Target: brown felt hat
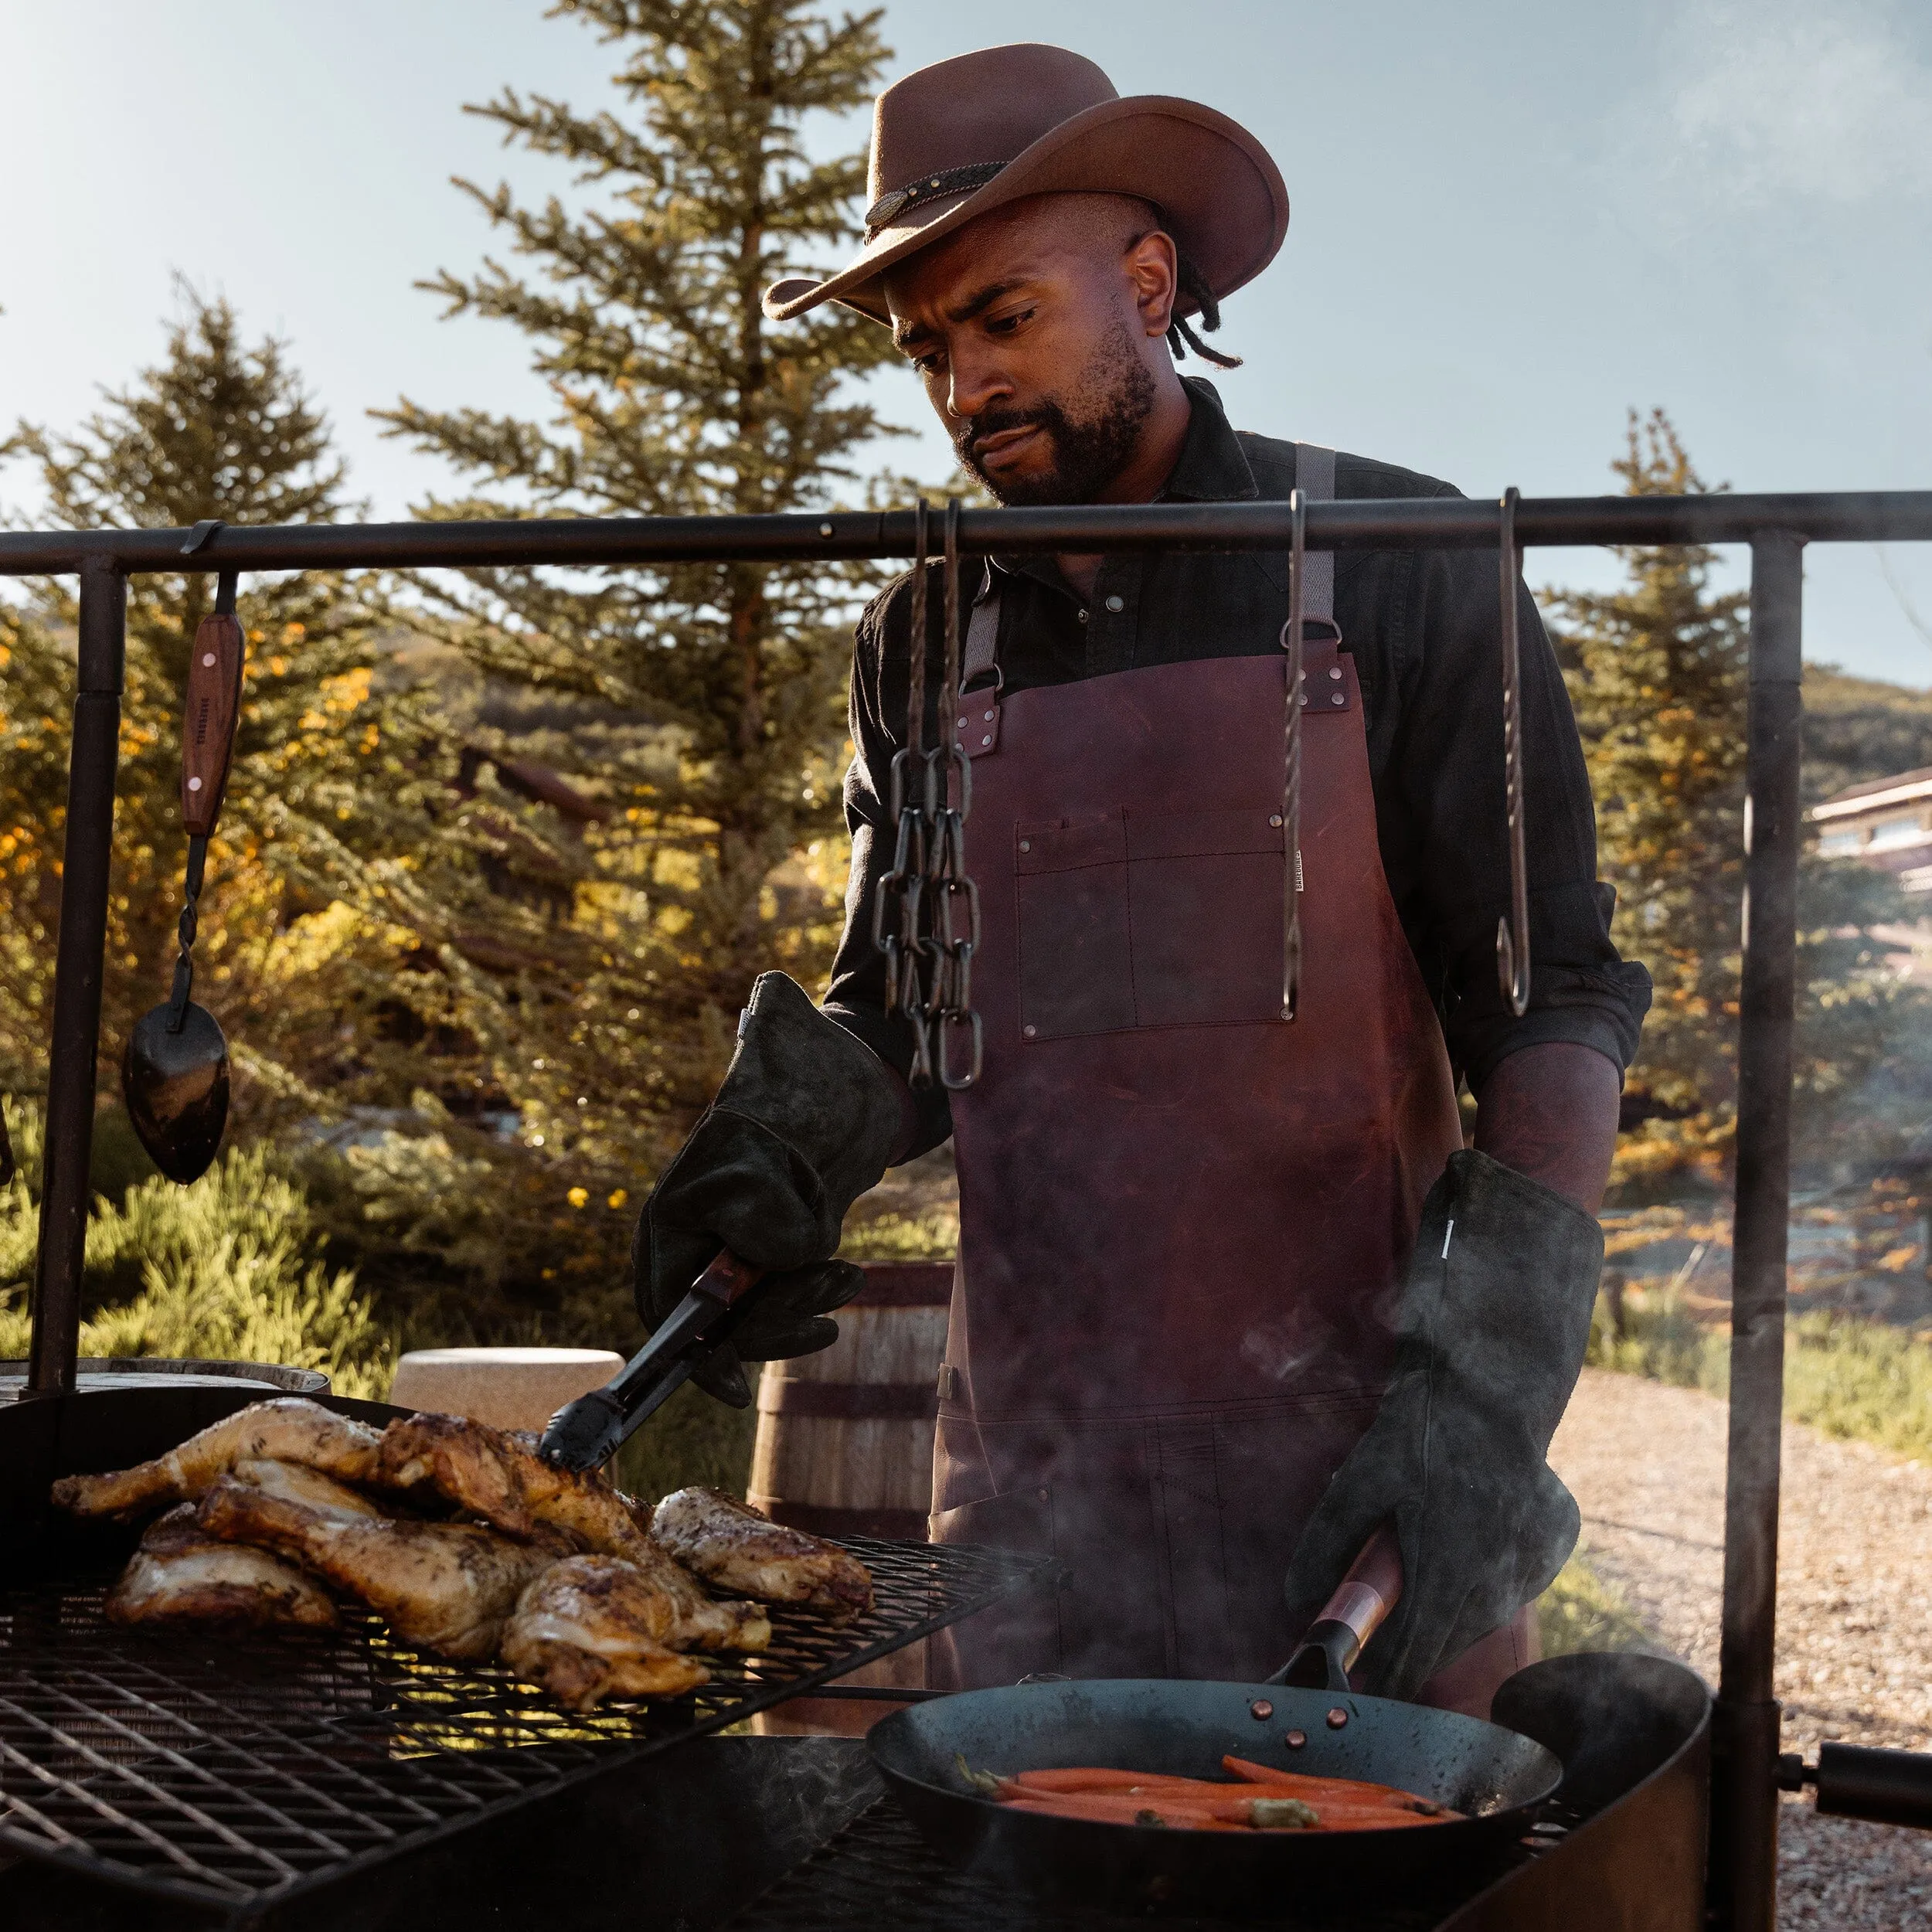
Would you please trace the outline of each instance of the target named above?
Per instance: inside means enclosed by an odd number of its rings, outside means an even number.
[[[1064,49],[1029,43],[984,49],[920,70],[890,87],[875,103],[864,243],[853,263],[823,281],[796,277],[776,282],[763,298],[765,313],[776,321],[791,318],[828,300],[837,300],[879,321],[889,319],[879,281],[886,269],[990,210],[1027,197],[1058,192],[1104,192],[1138,197],[1156,205],[1181,251],[1200,270],[1218,300],[1254,278],[1279,250],[1290,219],[1287,194],[1277,168],[1257,141],[1231,119],[1200,104],[1158,95],[1121,97],[1097,64]]]

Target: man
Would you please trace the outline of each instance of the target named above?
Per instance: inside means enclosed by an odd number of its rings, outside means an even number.
[[[934,1468],[934,1536],[1053,1552],[1071,1575],[1044,1603],[961,1625],[938,1659],[946,1683],[999,1682],[1028,1672],[1258,1679],[1280,1664],[1376,1529],[1397,1530],[1405,1594],[1362,1662],[1367,1688],[1485,1713],[1495,1683],[1529,1657],[1524,1613],[1574,1543],[1576,1510],[1544,1456],[1580,1366],[1602,1248],[1595,1219],[1649,982],[1611,947],[1581,750],[1552,651],[1520,589],[1532,964],[1529,1009],[1518,1018],[1498,987],[1495,935],[1509,897],[1495,554],[1355,552],[1311,561],[1299,852],[1284,846],[1285,558],[1172,555],[995,560],[975,609],[969,862],[985,913],[972,985],[985,1029],[985,1070],[968,1092],[909,1089],[912,1034],[887,1009],[870,907],[893,849],[887,777],[905,733],[913,589],[903,577],[866,613],[856,641],[848,809],[855,840],[846,931],[822,1012],[780,975],[760,980],[724,1088],[648,1204],[638,1243],[641,1305],[661,1317],[721,1242],[783,1275],[738,1341],[745,1359],[823,1346],[850,1272],[832,1262],[844,1210],[884,1168],[954,1135],[963,1218]],[[1166,98],[1121,99],[1093,63],[1053,48],[995,48],[910,76],[876,104],[866,242],[842,274],[770,292],[775,318],[838,298],[892,328],[967,467],[1005,504],[1451,495],[1449,486],[1378,464],[1233,431],[1213,388],[1174,367],[1219,321],[1219,301],[1265,267],[1286,232],[1286,190],[1259,144],[1213,110]],[[1283,909],[1293,873],[1304,947],[1298,1009],[1283,1011]],[[1463,1152],[1456,1077],[1476,1096],[1475,1151]],[[742,1400],[738,1360],[721,1351],[707,1386]]]

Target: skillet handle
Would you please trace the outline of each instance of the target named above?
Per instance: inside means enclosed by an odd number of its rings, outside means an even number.
[[[1400,1600],[1404,1583],[1400,1542],[1393,1525],[1385,1523],[1370,1539],[1287,1662],[1266,1681],[1294,1687],[1345,1692],[1351,1689],[1348,1675],[1366,1645]]]

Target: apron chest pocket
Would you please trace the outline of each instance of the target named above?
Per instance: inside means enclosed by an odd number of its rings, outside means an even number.
[[[1015,839],[1022,1037],[1029,1042],[1153,1026],[1262,1023],[1280,1016],[1284,839],[1276,806],[1247,809],[1160,815],[1117,811],[1081,821],[1016,826]]]

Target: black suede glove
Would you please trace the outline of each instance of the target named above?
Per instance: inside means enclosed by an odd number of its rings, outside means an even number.
[[[1604,1250],[1600,1226],[1569,1201],[1478,1151],[1458,1151],[1428,1196],[1397,1314],[1398,1347],[1393,1378],[1373,1423],[1338,1471],[1296,1548],[1286,1583],[1291,1639],[1311,1623],[1370,1535],[1392,1519],[1400,1536],[1405,1584],[1399,1605],[1362,1655],[1365,1688],[1372,1695],[1406,1699],[1475,1640],[1505,1623],[1548,1587],[1574,1546],[1580,1526],[1577,1505],[1545,1458],[1583,1365]]]
[[[851,1202],[878,1181],[907,1129],[903,1083],[863,1043],[820,1012],[792,979],[776,971],[760,976],[740,1024],[738,1049],[715,1100],[651,1192],[641,1215],[633,1250],[638,1307],[652,1328],[675,1308],[723,1246],[767,1272],[729,1341],[712,1352],[692,1378],[715,1397],[740,1407],[751,1400],[741,1362],[808,1354],[835,1341],[838,1328],[827,1315],[857,1294],[864,1277],[857,1266],[832,1260]]]

